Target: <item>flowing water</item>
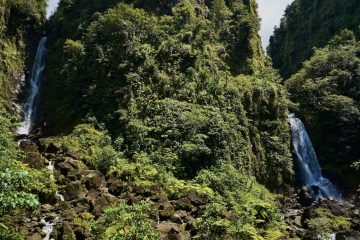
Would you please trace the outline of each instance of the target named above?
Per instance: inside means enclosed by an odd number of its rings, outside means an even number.
[[[38,101],[38,98],[41,81],[45,67],[45,58],[47,51],[45,47],[47,39],[48,38],[44,37],[40,40],[37,51],[34,64],[33,65],[31,74],[30,85],[28,96],[25,104],[23,108],[23,120],[20,125],[16,132],[20,135],[28,135],[30,132],[34,121],[36,117]]]
[[[323,177],[321,168],[312,144],[304,125],[300,119],[296,118],[294,114],[290,114],[289,117],[289,122],[291,126],[292,133],[292,137],[293,149],[296,156],[296,160],[295,164],[297,168],[297,173],[300,183],[305,186],[308,186],[310,190],[313,190],[314,195],[318,198],[328,198],[337,200],[341,200],[341,194],[337,188],[327,178]]]
[[[45,67],[45,59],[47,51],[46,46],[47,38],[43,37],[40,41],[38,47],[34,63],[32,69],[30,83],[28,92],[28,96],[25,103],[23,107],[23,120],[16,132],[20,135],[28,135],[32,129],[33,124],[36,117],[39,97],[39,93],[41,82],[43,75]],[[41,223],[45,226],[41,229],[45,234],[43,240],[50,240],[51,233],[53,232],[54,228],[59,221],[58,217],[46,221],[46,217],[41,219]],[[52,161],[50,161],[47,167],[51,172],[51,179],[55,179],[53,174],[55,167],[54,168],[55,163]],[[64,197],[56,191],[55,196],[58,200],[62,202],[64,201]],[[17,143],[20,144],[22,140]]]
[[[45,238],[44,236],[43,240],[50,240],[50,236],[54,229],[54,228],[56,225],[59,219],[60,218],[56,218],[50,221],[46,221],[43,217],[43,219],[41,219],[41,223],[45,226],[42,229],[42,230],[45,234]]]

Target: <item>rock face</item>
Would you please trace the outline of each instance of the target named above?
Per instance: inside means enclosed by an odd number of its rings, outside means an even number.
[[[345,231],[337,233],[336,236],[336,240],[359,240],[360,238],[360,232],[352,230],[348,230],[350,231]]]
[[[336,240],[354,240],[352,239],[360,240],[360,203],[356,195],[353,196],[339,202],[327,199],[317,200],[311,199],[311,196],[307,192],[307,188],[302,188],[296,193],[294,193],[288,197],[284,197],[282,201],[282,205],[285,221],[290,227],[290,236],[294,238],[314,240],[313,230],[309,228],[309,221],[311,221],[317,225],[332,229],[338,229],[336,230],[329,230],[329,233],[336,235]]]

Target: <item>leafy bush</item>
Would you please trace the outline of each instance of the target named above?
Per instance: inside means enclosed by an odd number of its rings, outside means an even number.
[[[109,208],[105,209],[103,216],[103,220],[99,220],[95,225],[93,232],[94,236],[98,239],[109,240],[111,239],[116,240],[159,240],[160,238],[158,234],[155,229],[155,223],[152,219],[152,214],[153,210],[150,204],[146,202],[141,202],[131,206],[124,204],[117,205]]]
[[[71,134],[60,139],[55,140],[62,142],[62,151],[67,152],[80,152],[80,158],[91,167],[92,167],[106,173],[110,170],[111,166],[115,165],[115,163],[119,155],[114,149],[111,144],[111,139],[106,133],[96,130],[92,125],[86,124],[82,124],[77,126]]]

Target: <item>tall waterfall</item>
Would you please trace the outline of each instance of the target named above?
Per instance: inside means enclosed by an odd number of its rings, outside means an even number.
[[[27,135],[31,132],[32,125],[36,117],[38,101],[39,90],[43,74],[45,67],[45,57],[47,51],[45,47],[47,39],[48,38],[44,37],[40,40],[37,51],[34,64],[33,65],[31,74],[29,94],[27,98],[26,102],[23,108],[23,120],[20,125],[21,126],[17,129],[17,133],[21,135]]]
[[[335,186],[328,179],[323,177],[321,168],[318,161],[317,157],[310,139],[308,135],[304,125],[300,119],[296,118],[294,114],[290,114],[289,117],[289,122],[291,126],[292,134],[292,139],[294,152],[296,156],[296,160],[295,164],[297,168],[297,174],[301,184],[309,187],[314,189],[318,188],[319,191],[314,194],[318,197],[323,198],[329,198],[337,200],[341,200],[341,194]]]

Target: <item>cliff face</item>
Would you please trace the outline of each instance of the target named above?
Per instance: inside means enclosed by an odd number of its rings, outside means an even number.
[[[46,0],[20,1],[16,1],[2,0],[0,6],[0,90],[0,98],[7,101],[14,97],[15,89],[17,85],[25,74],[27,69],[30,67],[36,46],[41,27],[45,19],[45,14]]]
[[[183,1],[173,5],[171,12],[153,14],[152,10],[146,10],[121,3],[112,8],[114,1],[86,4],[81,0],[70,3],[66,1],[60,2],[59,8],[48,24],[52,45],[47,64],[47,78],[44,84],[42,107],[42,115],[47,124],[45,130],[49,133],[58,133],[69,132],[78,124],[92,119],[104,124],[113,136],[123,138],[129,155],[139,151],[150,151],[148,139],[156,150],[161,151],[165,148],[170,148],[182,163],[190,177],[194,177],[199,170],[206,166],[211,166],[223,159],[231,159],[244,167],[261,181],[270,179],[277,187],[291,178],[291,162],[289,154],[289,135],[286,120],[286,97],[281,86],[275,83],[276,77],[271,71],[265,71],[263,54],[257,32],[260,24],[256,14],[256,3],[252,1],[228,1],[197,2]],[[269,176],[271,161],[283,164],[281,174]],[[205,119],[226,132],[214,139],[209,132],[211,128]],[[191,144],[195,149],[182,150],[160,138],[163,134],[166,139],[180,141],[184,148]],[[165,133],[172,124],[186,129],[177,129],[176,137]],[[197,122],[188,136],[187,120]],[[262,72],[263,79],[239,74],[256,74]],[[145,2],[136,1],[134,6],[144,6]],[[191,162],[191,159],[207,159],[203,162]],[[278,136],[278,138],[271,138],[268,133]],[[235,142],[231,145],[225,136]],[[165,121],[163,126],[159,125],[158,121]],[[203,143],[204,149],[196,151]],[[229,150],[221,151],[222,146]],[[81,8],[83,15],[77,13]],[[231,124],[233,130],[227,129]],[[95,14],[95,11],[105,12]],[[152,5],[152,9],[159,9]]]
[[[343,1],[341,0],[331,0],[327,1],[321,0],[296,0],[287,8],[279,27],[275,29],[274,35],[271,37],[268,52],[273,61],[273,66],[278,69],[283,77],[287,78],[300,69],[302,62],[310,58],[314,51],[313,50],[314,47],[324,47],[329,40],[344,29],[359,31],[360,19],[359,13],[360,11],[360,2],[356,0]]]
[[[219,52],[224,63],[224,67],[228,69],[231,75],[260,73],[265,67],[265,63],[263,51],[261,47],[261,41],[258,34],[259,26],[259,21],[256,10],[257,6],[256,1],[230,1],[217,0],[213,1],[186,1],[192,6],[191,9],[181,8],[171,9],[179,2],[175,1],[127,1],[138,7],[142,7],[149,13],[156,13],[159,19],[169,19],[175,15],[188,10],[187,22],[182,20],[177,23],[170,23],[169,28],[164,34],[168,35],[185,34],[183,42],[191,42],[194,34],[196,34],[197,29],[187,29],[186,25],[194,25],[194,20],[199,19],[207,25],[206,28],[207,34],[203,37],[209,39],[218,45]],[[116,0],[104,1],[93,1],[90,3],[84,0],[79,0],[75,1],[61,1],[58,10],[48,23],[48,31],[51,50],[49,54],[47,66],[48,72],[45,83],[43,111],[46,116],[47,120],[51,122],[49,131],[55,131],[59,124],[65,123],[66,119],[56,113],[57,106],[61,105],[62,98],[54,92],[61,93],[65,86],[60,86],[63,82],[63,78],[59,75],[64,65],[63,59],[66,58],[63,51],[67,39],[76,40],[81,40],[85,38],[90,26],[94,22],[100,17],[102,13],[123,1]],[[78,84],[69,82],[66,89],[71,88],[76,89]],[[73,121],[70,125],[68,121],[65,125],[69,126],[77,121]],[[66,112],[72,112],[71,106]],[[162,35],[156,41],[161,41]],[[180,29],[181,24],[185,29]],[[102,39],[98,41],[106,41],[106,39]],[[173,27],[173,31],[168,31]],[[121,51],[120,47],[117,50]]]

